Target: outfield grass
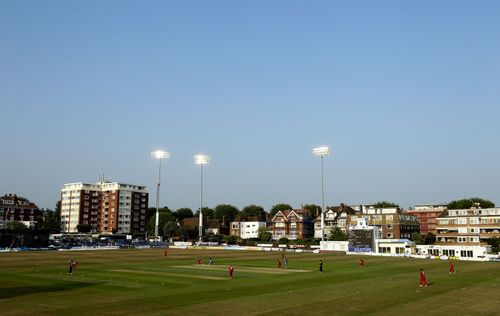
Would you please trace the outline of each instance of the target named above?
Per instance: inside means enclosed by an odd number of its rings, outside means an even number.
[[[165,258],[162,249],[141,250],[82,251],[74,252],[24,252],[0,254],[0,315],[48,314],[59,315],[92,315],[96,314],[117,315],[274,315],[364,315],[369,314],[400,315],[498,315],[500,311],[500,263],[455,262],[457,274],[449,275],[447,261],[381,257],[365,257],[366,268],[358,267],[358,257],[328,254],[288,253],[289,270],[279,271],[276,260],[282,254],[273,252],[206,250],[170,250]],[[425,269],[431,287],[418,287],[420,267]],[[74,274],[68,274],[69,259],[75,259],[80,263]],[[215,260],[215,266],[195,265],[196,258],[201,258],[207,263],[209,256]],[[227,277],[227,267],[231,264],[235,266],[234,280]],[[325,273],[318,273],[318,259],[323,259]]]

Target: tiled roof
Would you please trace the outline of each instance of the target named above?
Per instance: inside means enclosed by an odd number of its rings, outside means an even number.
[[[35,203],[30,202],[29,200],[23,197],[18,196],[15,194],[5,194],[4,196],[0,197],[0,204],[4,207],[8,207],[19,208],[19,207],[31,209],[38,209],[38,208]],[[13,201],[13,204],[8,204],[2,201]]]
[[[199,224],[199,218],[197,217],[192,217],[188,218],[185,218],[180,221],[181,226],[198,226]]]

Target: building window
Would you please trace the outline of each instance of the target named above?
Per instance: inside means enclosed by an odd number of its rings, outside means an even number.
[[[465,251],[467,250],[461,250],[461,257],[473,257],[473,251],[469,250]]]
[[[380,253],[391,253],[391,248],[389,247],[380,247],[379,249]]]

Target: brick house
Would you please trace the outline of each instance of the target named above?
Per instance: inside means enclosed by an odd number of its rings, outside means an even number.
[[[278,240],[281,238],[286,238],[291,240],[311,238],[314,234],[314,222],[307,210],[287,210],[283,211],[278,211],[273,217],[271,221],[272,229],[272,240]]]
[[[2,227],[9,222],[16,221],[22,222],[26,225],[29,226],[36,223],[38,217],[42,216],[42,212],[35,203],[30,202],[28,199],[19,196],[15,194],[6,194],[0,198],[0,226]]]

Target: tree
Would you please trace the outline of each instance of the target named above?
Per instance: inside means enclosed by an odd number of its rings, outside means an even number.
[[[57,211],[57,204],[56,206],[56,211],[49,210],[45,210],[43,215],[39,216],[37,219],[37,223],[36,228],[41,230],[45,230],[50,231],[48,232],[52,234],[56,233],[60,233],[60,211],[61,210]]]
[[[436,237],[432,232],[431,234],[430,232],[425,235],[424,236],[424,242],[426,245],[430,245],[435,243],[436,241]]]
[[[492,252],[495,253],[499,253],[500,251],[500,238],[496,237],[492,237],[487,240],[487,244],[491,246],[492,248]]]
[[[179,236],[181,232],[179,225],[174,221],[167,221],[163,226],[163,230],[162,230],[164,238],[168,239],[171,238]]]
[[[476,197],[474,198],[455,200],[449,203],[448,202],[447,208],[450,209],[469,209],[473,207],[474,206],[478,206],[482,208],[491,208],[495,207],[495,204],[491,201]]]
[[[289,239],[285,237],[283,237],[279,239],[278,242],[280,244],[287,244],[289,243]]]
[[[308,211],[311,217],[316,217],[320,215],[322,207],[314,204],[307,204],[303,206],[303,209]]]
[[[214,219],[214,210],[210,208],[206,207],[203,207],[203,211],[202,213],[204,218]],[[198,209],[195,214],[196,217],[200,216],[199,215],[199,209]]]
[[[10,221],[5,224],[5,228],[8,230],[24,230],[28,228],[24,223],[17,221]]]
[[[214,212],[214,218],[219,219],[221,222],[224,221],[228,223],[232,222],[237,215],[239,214],[239,209],[234,206],[227,204],[220,204],[215,207]]]
[[[92,229],[92,226],[88,224],[78,224],[77,227],[77,231],[80,233],[90,233]]]
[[[347,235],[338,227],[337,226],[333,226],[331,229],[330,234],[328,238],[329,241],[347,241],[348,239]]]
[[[259,221],[265,221],[266,219],[266,214],[268,214],[264,211],[263,207],[253,204],[252,204],[243,208],[239,215],[241,217],[239,218],[257,217]]]
[[[425,244],[424,236],[421,234],[417,232],[415,232],[411,234],[410,240],[414,242],[414,243],[418,245],[422,245]]]
[[[180,221],[184,219],[185,218],[189,218],[194,216],[193,211],[189,208],[179,208],[181,209],[177,209],[177,210],[174,214],[177,219],[178,220]]]
[[[158,212],[161,214],[162,213],[172,214],[173,212],[166,206],[158,208]],[[156,208],[154,207],[149,207],[147,210],[147,212],[150,218],[156,215]]]
[[[294,209],[289,204],[281,203],[274,205],[271,209],[270,214],[272,218],[276,213],[280,211],[290,210]]]
[[[375,208],[399,208],[399,205],[393,202],[385,201],[379,201],[372,206]]]
[[[223,242],[227,243],[229,245],[233,244],[237,244],[238,241],[238,237],[233,235],[234,236],[223,235],[222,238]]]
[[[194,226],[180,226],[180,235],[182,240],[184,241],[193,240],[197,240],[199,236],[199,231],[198,227]]]
[[[271,241],[272,237],[272,234],[268,228],[264,227],[260,227],[258,230],[258,237],[260,241],[267,242]]]
[[[415,244],[420,245],[429,245],[434,244],[436,240],[436,236],[433,233],[421,234],[417,232],[415,232],[411,234],[410,240],[414,242]]]
[[[158,234],[159,236],[163,236],[163,228],[166,222],[173,221],[175,222],[175,217],[172,212],[171,210],[166,207],[159,209],[159,217]],[[155,231],[156,217],[156,211],[155,209],[153,214],[150,218],[148,225],[148,234],[150,235],[154,235]]]

